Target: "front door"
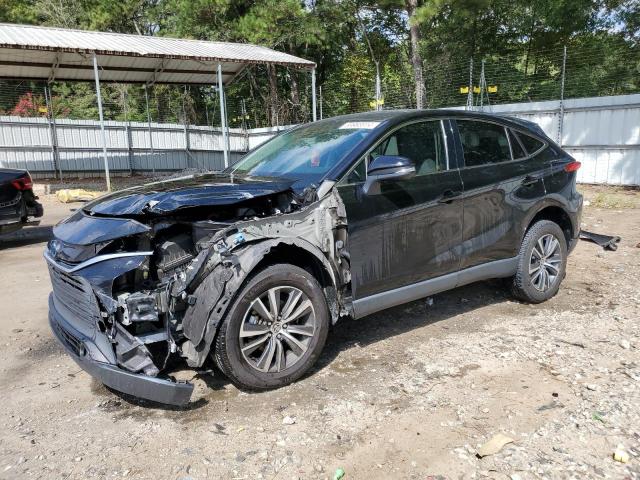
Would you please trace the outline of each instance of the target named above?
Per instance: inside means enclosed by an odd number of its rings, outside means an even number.
[[[459,252],[462,230],[462,185],[458,170],[449,162],[444,123],[439,120],[414,122],[396,129],[380,141],[340,183],[338,187],[347,212],[353,295],[355,300],[361,299],[457,271],[460,263]],[[410,179],[382,182],[379,195],[366,195],[362,192],[368,162],[379,155],[400,155],[412,160],[416,167],[416,176]]]

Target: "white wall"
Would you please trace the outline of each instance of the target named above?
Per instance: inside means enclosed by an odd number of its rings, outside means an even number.
[[[618,185],[640,185],[640,94],[632,95],[588,98],[565,100],[561,145],[568,152],[584,164],[577,174],[579,182]],[[144,123],[106,122],[109,147],[109,162],[112,170],[124,172],[131,171],[172,170],[191,168],[222,169],[221,132],[216,128],[152,123],[151,129],[153,152],[150,147],[148,124]],[[37,176],[52,176],[54,169],[51,128],[46,118],[0,117],[0,166],[28,169]],[[103,167],[98,121],[57,120],[59,169],[79,176],[100,174]],[[552,139],[559,141],[560,101],[547,101],[487,106],[483,111],[514,116],[538,123]],[[230,129],[231,162],[287,127],[251,129],[247,133],[239,129]]]

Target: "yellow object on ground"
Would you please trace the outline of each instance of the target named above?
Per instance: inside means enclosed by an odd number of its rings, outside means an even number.
[[[613,455],[614,460],[615,460],[622,463],[628,463],[630,458],[628,453],[625,451],[621,445],[619,445],[617,449],[615,451]]]
[[[100,196],[100,192],[92,192],[87,190],[81,189],[63,189],[57,191],[56,195],[59,201],[63,203],[76,202],[87,201],[92,200]]]

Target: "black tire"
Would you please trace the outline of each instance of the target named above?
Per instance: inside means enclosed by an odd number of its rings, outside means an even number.
[[[514,296],[520,300],[531,303],[541,303],[555,296],[566,273],[567,253],[567,245],[563,230],[555,223],[548,220],[540,220],[531,226],[527,232],[522,242],[518,257],[518,269],[512,280],[511,288]],[[532,262],[532,253],[535,247],[541,250],[537,242],[551,234],[558,242],[558,250],[560,257],[557,274],[546,290],[542,291],[534,286],[535,273],[530,275],[530,268],[536,269],[537,264]]]
[[[217,366],[229,379],[236,386],[241,389],[256,391],[279,388],[297,380],[305,374],[317,360],[325,344],[330,324],[330,317],[326,298],[317,280],[308,272],[298,267],[288,264],[277,264],[268,267],[249,279],[231,306],[220,328],[215,341],[214,359]],[[308,340],[307,349],[291,366],[279,371],[260,372],[243,356],[240,343],[240,330],[254,300],[275,287],[292,287],[301,291],[311,302],[315,319],[314,334]],[[276,333],[269,333],[270,337]]]

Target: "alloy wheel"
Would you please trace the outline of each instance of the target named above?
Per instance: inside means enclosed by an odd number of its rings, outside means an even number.
[[[552,234],[545,234],[539,238],[531,252],[529,267],[530,282],[534,288],[541,292],[547,292],[556,282],[560,273],[560,267],[562,263],[562,252],[559,240]]]
[[[316,332],[316,317],[312,302],[307,295],[298,288],[285,286],[277,286],[269,289],[252,301],[243,318],[239,335],[240,348],[243,357],[251,367],[262,372],[278,373],[293,366],[300,361],[309,348],[310,343]]]

